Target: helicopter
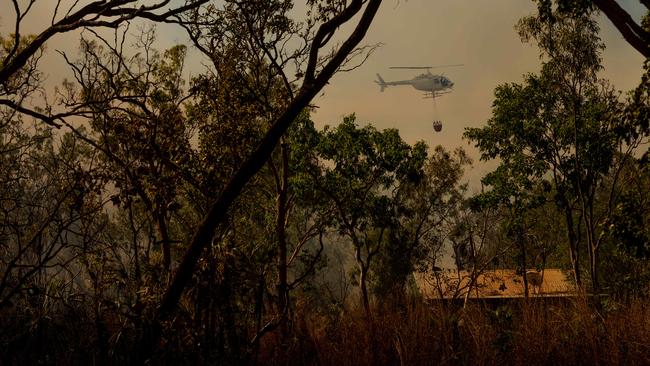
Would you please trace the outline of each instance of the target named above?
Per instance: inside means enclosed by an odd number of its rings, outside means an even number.
[[[454,83],[443,75],[434,75],[429,71],[433,68],[449,67],[464,66],[461,64],[455,64],[453,65],[430,66],[418,67],[389,67],[392,69],[414,69],[427,70],[427,72],[416,76],[410,80],[390,81],[385,81],[379,73],[377,76],[378,80],[374,81],[380,86],[380,91],[382,92],[389,86],[410,85],[416,89],[425,92],[425,98],[430,98],[434,100],[434,115],[435,113],[435,98],[445,94],[450,93]],[[434,130],[439,133],[442,129],[442,121],[438,120],[434,120],[432,125]]]
[[[444,94],[450,93],[454,83],[443,75],[434,75],[429,71],[433,68],[449,67],[462,66],[462,64],[457,64],[453,65],[430,66],[416,67],[390,67],[390,69],[416,69],[427,70],[427,72],[416,76],[410,80],[390,81],[385,81],[380,74],[377,74],[378,80],[376,82],[380,87],[380,91],[383,92],[388,86],[409,85],[413,86],[414,88],[425,92],[425,98],[434,98]]]

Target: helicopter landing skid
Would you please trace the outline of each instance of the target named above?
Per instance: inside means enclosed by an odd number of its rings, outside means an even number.
[[[442,96],[442,95],[450,93],[451,92],[436,92],[434,93],[428,92],[424,94],[423,98],[426,99],[434,99]]]

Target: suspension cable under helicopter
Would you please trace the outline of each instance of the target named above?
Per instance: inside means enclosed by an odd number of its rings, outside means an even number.
[[[435,132],[440,132],[442,129],[442,123],[438,116],[437,105],[435,95],[435,91],[432,91],[433,107],[433,116],[434,120],[433,121],[432,126]]]

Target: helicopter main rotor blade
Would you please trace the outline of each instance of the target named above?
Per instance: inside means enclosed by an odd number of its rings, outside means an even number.
[[[438,68],[451,67],[455,67],[464,66],[464,64],[449,64],[447,65],[426,66],[402,66],[388,67],[391,69],[429,69]]]
[[[450,64],[446,65],[437,65],[430,68],[436,68],[453,67],[457,67],[464,66],[464,64]]]
[[[404,67],[398,66],[396,67],[388,67],[391,69],[429,69],[433,67]]]

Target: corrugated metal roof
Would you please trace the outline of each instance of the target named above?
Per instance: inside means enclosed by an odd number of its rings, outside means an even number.
[[[523,276],[517,274],[515,270],[507,269],[499,269],[497,270],[486,270],[475,276],[471,288],[469,287],[472,272],[468,271],[445,270],[426,273],[419,273],[415,274],[416,283],[422,295],[426,298],[464,298],[470,289],[470,298],[512,298],[524,296],[524,285]],[[529,295],[550,297],[573,296],[576,292],[574,284],[569,281],[565,273],[559,269],[546,269],[539,272],[532,270],[527,271]]]

